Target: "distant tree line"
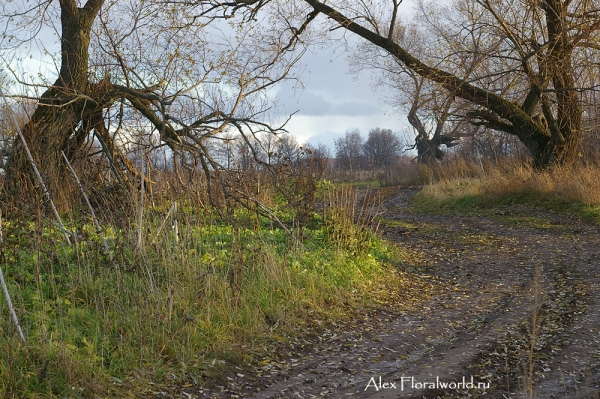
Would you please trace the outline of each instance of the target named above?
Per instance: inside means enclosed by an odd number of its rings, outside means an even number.
[[[300,144],[294,135],[288,134],[281,134],[277,135],[267,134],[248,137],[237,134],[227,134],[212,142],[211,147],[207,149],[213,159],[227,171],[262,171],[272,167],[280,167],[284,165],[288,168],[295,170],[306,166],[307,162],[317,163],[319,168],[325,170],[331,162],[331,153],[325,145]],[[188,159],[187,163],[192,167],[193,160]]]
[[[350,171],[383,168],[391,166],[396,162],[402,153],[403,147],[400,135],[389,129],[382,129],[378,127],[370,130],[366,141],[361,135],[359,130],[353,130],[346,132],[344,136],[335,140],[335,164],[336,168]]]

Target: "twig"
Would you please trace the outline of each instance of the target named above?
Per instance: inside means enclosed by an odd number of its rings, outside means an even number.
[[[85,200],[88,207],[91,213],[92,218],[96,228],[96,231],[100,236],[102,240],[105,251],[109,258],[112,264],[113,260],[113,257],[106,240],[102,232],[102,230],[92,206],[78,177],[75,171],[72,167],[65,154],[61,149],[61,153],[68,167],[75,179]]]
[[[174,235],[176,243],[179,244],[179,226],[177,217],[175,215],[173,226]]]
[[[2,287],[9,311],[11,315],[12,320],[23,345],[26,346],[26,340],[24,336],[21,328],[9,294],[5,281],[1,265],[0,266],[0,283]],[[2,256],[1,258],[4,259],[4,253],[2,233],[2,215],[0,209],[0,252]]]
[[[155,236],[150,245],[153,245],[156,241],[163,228],[172,212],[177,209],[177,205],[174,201],[171,206],[163,220]]]
[[[142,152],[141,161],[141,166],[140,201],[139,209],[138,232],[138,249],[142,249],[143,241],[142,243],[143,218],[144,196],[145,187],[144,185],[145,181],[144,159],[144,155]]]
[[[169,329],[171,326],[171,322],[172,318],[173,308],[174,295],[173,288],[170,288],[169,292],[168,311],[168,317]]]
[[[124,188],[128,187],[123,180],[123,179],[115,164],[114,159],[107,144],[102,136],[94,130],[94,135],[98,140],[106,155],[111,169],[115,175],[120,185]]]

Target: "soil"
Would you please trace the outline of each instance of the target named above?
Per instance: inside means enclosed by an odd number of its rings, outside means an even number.
[[[224,378],[225,383],[218,387],[189,389],[184,395],[189,398],[347,398],[600,398],[600,228],[575,217],[519,205],[505,206],[478,216],[416,214],[410,209],[409,200],[419,189],[405,188],[387,192],[381,209],[384,222],[378,228],[384,238],[422,254],[427,261],[420,278],[434,280],[442,289],[412,312],[399,311],[396,303],[385,304],[382,309],[369,311],[348,323],[333,323],[316,335],[312,334],[282,346],[280,357],[250,370],[237,369]]]

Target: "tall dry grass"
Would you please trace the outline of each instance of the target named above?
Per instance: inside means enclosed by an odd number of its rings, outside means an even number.
[[[432,181],[423,188],[422,196],[436,199],[438,201],[450,201],[467,197],[480,197],[483,201],[498,202],[505,200],[561,204],[570,203],[593,207],[600,205],[600,167],[592,165],[579,166],[571,168],[555,168],[547,170],[538,170],[530,166],[517,163],[508,163],[503,165],[489,165],[480,167],[479,171],[472,169],[462,169],[458,166],[454,165],[455,170],[446,173],[446,177]]]
[[[379,198],[371,192],[367,191],[362,197],[357,190],[351,187],[343,186],[341,187],[329,187],[325,194],[323,210],[323,218],[326,231],[326,239],[332,246],[341,251],[345,250],[351,253],[361,253],[368,249],[374,236],[369,226],[375,226],[375,219],[379,206]]]

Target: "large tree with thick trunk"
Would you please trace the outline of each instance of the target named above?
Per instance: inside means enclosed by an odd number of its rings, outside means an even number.
[[[128,142],[135,141],[146,146],[145,152],[168,145],[175,155],[186,152],[208,175],[221,168],[209,152],[210,140],[232,129],[249,140],[258,132],[277,132],[264,120],[269,107],[268,88],[285,78],[303,50],[299,48],[297,39],[306,27],[306,16],[301,16],[298,21],[286,20],[286,30],[276,25],[268,29],[256,21],[256,14],[245,7],[234,7],[226,12],[209,4],[188,2],[184,4],[154,0],[140,2],[93,0],[64,0],[50,2],[40,1],[31,7],[15,4],[3,6],[4,33],[0,45],[13,51],[16,60],[21,47],[34,43],[33,39],[41,30],[46,36],[52,27],[60,40],[60,52],[55,54],[46,49],[58,66],[54,83],[46,86],[39,82],[25,81],[16,70],[13,74],[23,87],[44,87],[43,93],[37,97],[24,90],[9,97],[34,101],[35,109],[21,131],[37,165],[52,192],[59,191],[65,174],[62,151],[71,159],[89,157],[92,141],[101,145],[108,164],[120,182],[126,184],[140,178],[136,165],[127,156]],[[13,140],[4,193],[18,194],[30,183],[35,183],[22,140]]]
[[[114,100],[115,94],[109,82],[91,83],[89,79],[89,51],[91,28],[103,3],[103,0],[91,0],[82,8],[78,8],[74,0],[61,0],[60,5],[60,20],[62,29],[60,44],[60,55],[61,65],[58,78],[41,96],[37,107],[31,118],[22,129],[23,136],[46,179],[51,186],[56,187],[60,177],[59,168],[62,149],[72,156],[92,126],[102,114],[102,109]],[[9,188],[15,188],[29,180],[22,175],[29,175],[30,168],[23,143],[16,139],[8,170],[8,180]]]
[[[453,70],[440,67],[441,63],[430,64],[404,48],[397,38],[399,0],[387,2],[324,2],[317,0],[304,0],[312,9],[324,15],[338,27],[354,33],[382,51],[381,56],[391,56],[409,70],[441,86],[451,95],[469,102],[473,106],[467,115],[473,123],[515,135],[529,150],[536,166],[572,165],[582,136],[583,117],[580,92],[592,89],[588,73],[593,64],[586,62],[586,49],[598,47],[598,29],[600,25],[600,4],[596,1],[581,0],[507,1],[480,0],[461,3],[468,7],[468,12],[477,14],[477,22],[471,26],[461,24],[457,20],[456,39],[472,30],[483,30],[489,38],[470,55],[477,57],[486,56],[479,63],[483,68],[474,70],[472,74],[462,77]],[[455,48],[443,48],[440,41],[436,50],[442,59],[464,54]]]

